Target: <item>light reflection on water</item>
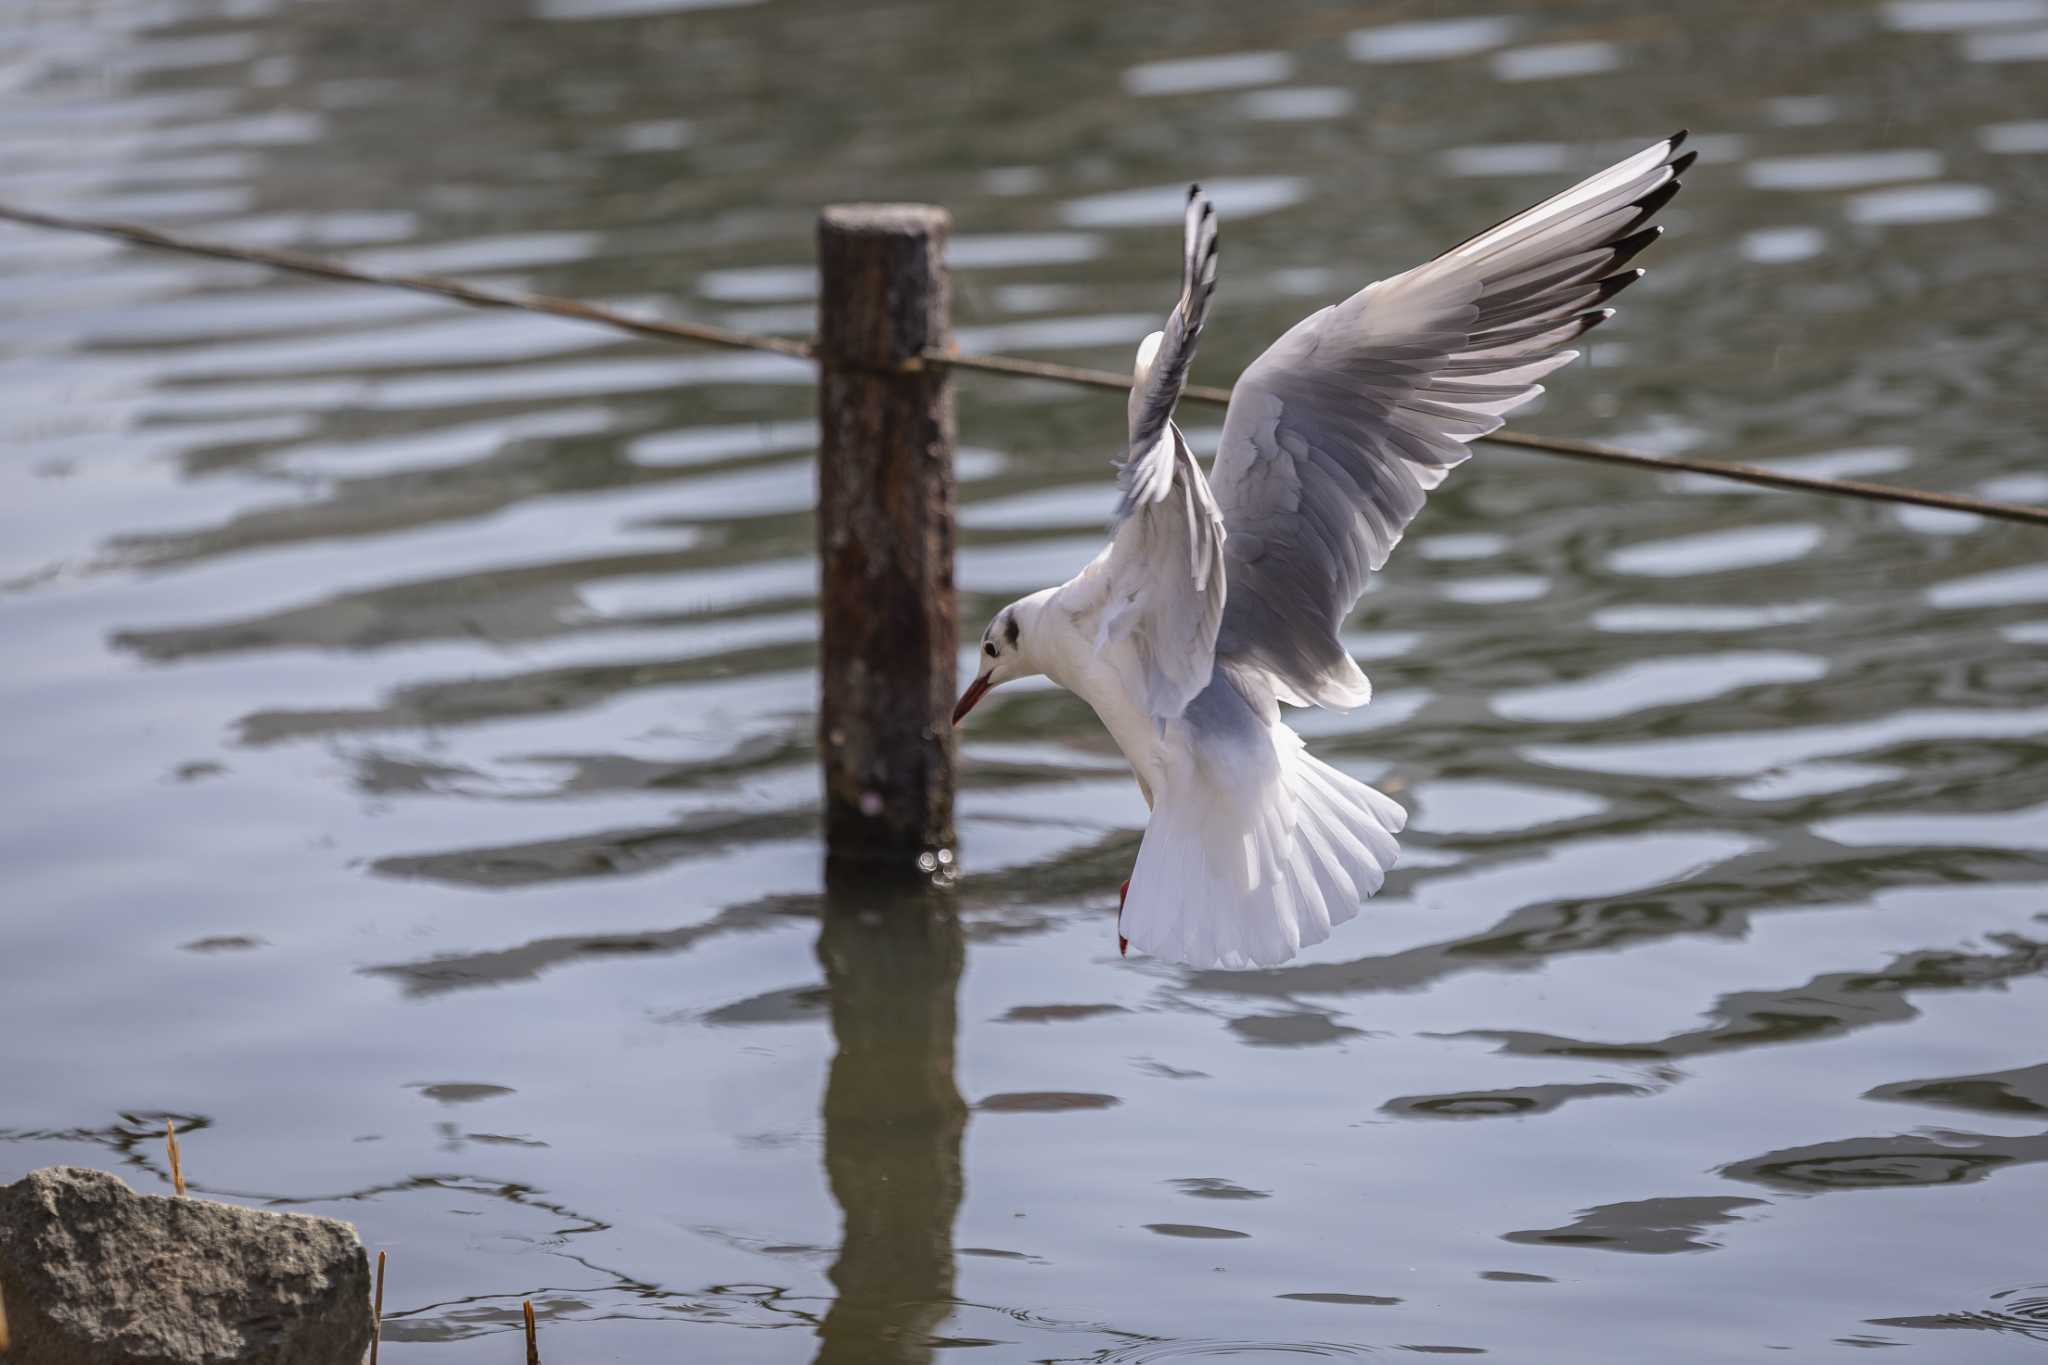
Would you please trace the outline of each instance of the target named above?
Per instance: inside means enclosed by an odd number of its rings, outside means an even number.
[[[811,389],[786,359],[680,352],[572,326],[0,229],[0,612],[7,638],[0,1033],[0,1181],[56,1160],[102,1165],[161,1189],[155,1133],[174,1116],[201,1191],[349,1217],[392,1258],[392,1359],[504,1360],[530,1296],[551,1358],[1149,1360],[1481,1352],[1532,1361],[1725,1359],[1873,1344],[1994,1362],[2038,1352],[2048,917],[2048,632],[2038,531],[1572,465],[1486,448],[1436,496],[1347,635],[1378,693],[1361,713],[1301,719],[1322,754],[1393,792],[1416,816],[1386,893],[1328,946],[1267,973],[1190,973],[1116,955],[1111,906],[1135,854],[1143,804],[1086,708],[1042,685],[992,696],[967,743],[961,885],[913,907],[822,874],[815,814]],[[1047,4],[977,12],[687,0],[324,6],[108,1],[2,17],[0,198],[799,334],[808,326],[812,214],[828,200],[910,197],[951,207],[961,336],[1119,369],[1169,301],[1182,185],[1202,178],[1226,217],[1223,285],[1196,379],[1220,384],[1294,318],[1681,124],[1705,150],[1641,284],[1528,427],[2040,502],[2044,399],[2042,6],[2031,0],[1525,7],[1510,15]],[[1120,405],[1043,385],[962,381],[964,618],[1068,572],[1099,543]],[[1213,452],[1218,415],[1194,411],[1193,444]]]

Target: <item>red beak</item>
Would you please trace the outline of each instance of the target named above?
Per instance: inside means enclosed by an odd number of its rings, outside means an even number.
[[[952,714],[952,723],[956,728],[978,702],[991,690],[993,685],[987,675],[977,676],[960,698]]]

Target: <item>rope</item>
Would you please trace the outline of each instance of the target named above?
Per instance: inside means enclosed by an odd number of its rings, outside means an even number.
[[[80,219],[0,204],[0,218],[33,226],[108,237],[138,245],[272,268],[344,282],[377,285],[428,294],[473,307],[511,309],[546,314],[587,322],[654,339],[778,353],[801,359],[814,359],[813,349],[804,342],[750,334],[712,326],[637,318],[577,300],[488,289],[437,276],[370,271],[295,252],[248,248],[180,237],[138,225]]]
[[[1841,480],[1787,473],[1749,464],[1706,459],[1652,456],[1598,443],[1562,437],[1543,436],[1502,428],[1479,440],[1575,459],[1671,473],[1691,473],[1774,488],[1914,505],[2048,527],[2048,508],[1999,502],[1965,495],[1918,490],[1852,480]],[[1128,392],[1131,380],[1117,373],[1007,357],[925,352],[924,362],[954,368]],[[1181,400],[1218,406],[1227,405],[1231,395],[1228,389],[1188,385]]]
[[[437,296],[466,306],[522,310],[580,321],[655,340],[770,352],[798,359],[817,360],[815,347],[805,341],[746,333],[714,326],[635,317],[580,300],[491,289],[437,276],[373,271],[295,252],[250,248],[177,236],[139,225],[92,220],[36,211],[0,203],[0,219],[37,227],[107,237],[137,245],[283,270],[337,281],[384,286]],[[1550,455],[1668,473],[1691,473],[1772,488],[1919,506],[2048,528],[2048,508],[1864,482],[1790,474],[1746,464],[1708,459],[1652,456],[1592,442],[1531,434],[1502,428],[1481,439]],[[927,351],[908,368],[931,366],[1038,380],[1128,393],[1130,378],[1116,373],[1011,357]],[[1182,400],[1218,406],[1229,403],[1229,389],[1190,385]]]

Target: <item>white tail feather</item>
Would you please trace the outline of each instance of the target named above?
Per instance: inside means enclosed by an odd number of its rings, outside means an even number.
[[[1133,946],[1154,957],[1199,968],[1272,966],[1329,937],[1331,929],[1355,916],[1362,900],[1379,890],[1399,854],[1395,837],[1405,825],[1405,811],[1385,795],[1308,754],[1291,728],[1273,723],[1258,752],[1197,752],[1183,771],[1170,774],[1156,798],[1118,927]]]

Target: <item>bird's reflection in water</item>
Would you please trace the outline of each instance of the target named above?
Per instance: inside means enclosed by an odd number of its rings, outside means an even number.
[[[963,1193],[961,1147],[967,1112],[953,1079],[957,991],[965,946],[951,895],[940,890],[862,887],[854,875],[834,872],[828,880],[828,904],[818,949],[830,995],[831,1019],[837,1046],[824,1096],[825,1164],[831,1190],[843,1213],[842,1245],[829,1275],[838,1293],[820,1328],[819,1362],[929,1362],[933,1331],[951,1309],[954,1281],[953,1224]]]

